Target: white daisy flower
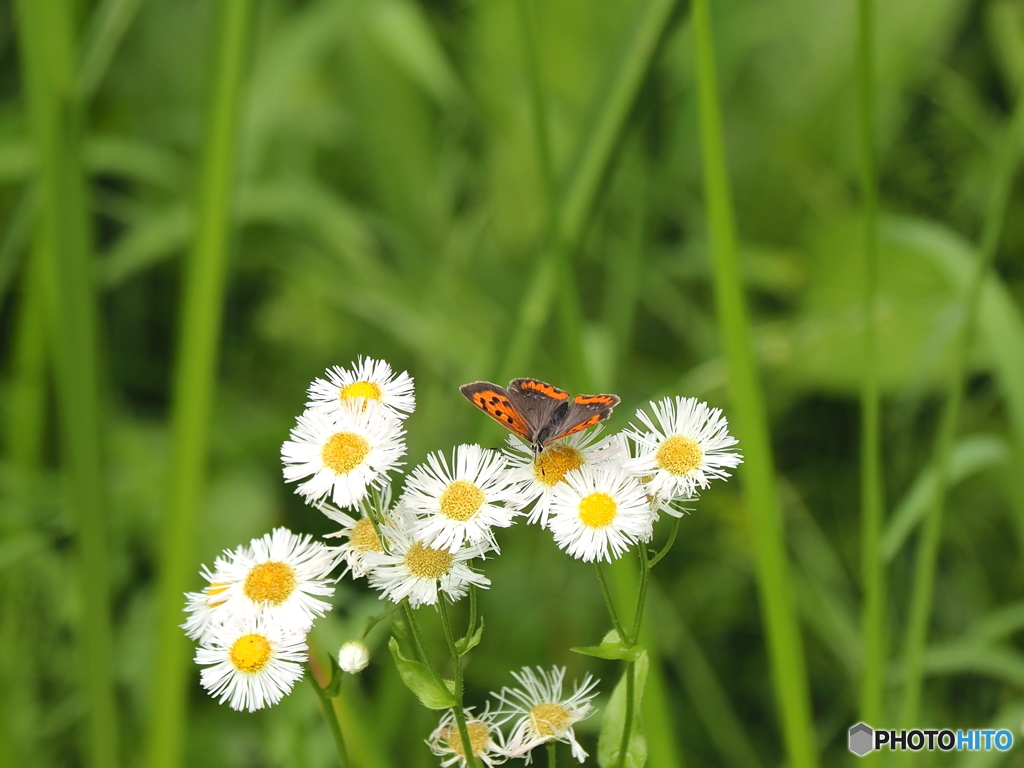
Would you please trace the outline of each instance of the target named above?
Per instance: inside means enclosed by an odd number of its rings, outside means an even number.
[[[382,591],[382,597],[397,603],[408,596],[411,607],[436,604],[439,590],[444,591],[454,602],[466,594],[470,584],[485,588],[491,584],[488,578],[468,568],[467,561],[483,555],[485,548],[481,545],[463,547],[455,553],[427,545],[408,528],[385,525],[382,529],[388,548],[387,552],[366,552],[362,558],[371,570],[369,576],[370,586]]]
[[[307,661],[305,635],[288,633],[279,626],[260,617],[251,617],[246,621],[218,628],[207,643],[197,649],[195,660],[198,665],[208,667],[201,672],[201,683],[220,703],[229,702],[232,709],[254,711],[277,703],[303,675],[302,662]]]
[[[626,469],[635,475],[651,477],[646,484],[655,497],[666,500],[681,497],[692,497],[698,488],[708,488],[712,479],[724,479],[731,476],[727,469],[736,468],[742,461],[741,454],[727,450],[738,443],[728,434],[728,424],[721,411],[693,398],[677,397],[650,403],[654,419],[640,408],[636,415],[649,431],[633,427],[626,432],[635,445],[635,458],[626,462]]]
[[[497,714],[489,711],[489,707],[479,717],[473,716],[471,708],[464,709],[465,718],[472,752],[476,760],[492,767],[506,761],[504,738],[496,722]],[[447,768],[456,764],[463,768],[468,764],[463,743],[456,722],[453,710],[448,710],[442,717],[438,726],[426,741],[432,752],[436,756],[444,758],[441,763],[442,768]]]
[[[412,518],[404,513],[398,506],[392,508],[392,492],[390,483],[379,489],[372,489],[368,497],[361,502],[359,516],[352,515],[327,502],[321,502],[315,506],[328,517],[343,526],[339,531],[325,535],[325,538],[344,538],[345,542],[335,549],[340,560],[346,563],[345,573],[351,572],[354,577],[359,578],[367,575],[370,569],[363,561],[363,554],[368,551],[385,552],[378,530],[369,516],[371,512],[379,520],[390,520],[394,526],[401,519]]]
[[[360,356],[350,370],[336,365],[325,372],[326,379],[316,378],[309,387],[307,407],[314,407],[328,412],[365,403],[370,400],[376,401],[397,418],[404,419],[415,410],[415,402],[413,378],[406,371],[396,374],[386,361]]]
[[[311,504],[329,497],[339,507],[353,507],[366,497],[369,488],[386,484],[386,473],[401,464],[400,459],[405,453],[404,430],[400,421],[389,416],[380,406],[368,401],[362,410],[339,410],[333,414],[309,408],[298,418],[296,427],[291,430],[291,439],[283,443],[281,451],[285,481],[293,482],[309,478],[295,489]]]
[[[217,603],[210,613],[210,619],[218,624],[260,615],[268,621],[304,634],[309,631],[315,619],[330,610],[331,604],[316,596],[331,597],[335,591],[328,578],[338,561],[338,553],[306,535],[299,536],[284,528],[277,528],[270,533],[218,558],[215,574],[203,573],[211,583],[205,594],[212,590]]]
[[[225,621],[225,614],[219,610],[225,601],[224,593],[228,587],[227,577],[221,573],[228,565],[232,559],[241,556],[245,549],[242,545],[233,551],[225,550],[222,555],[217,557],[212,570],[204,565],[200,574],[209,584],[201,592],[185,593],[186,603],[184,611],[190,615],[184,624],[180,625],[185,631],[188,637],[202,643],[208,640],[213,630]]]
[[[603,425],[598,425],[594,430],[576,433],[546,446],[539,454],[535,454],[533,446],[512,435],[507,438],[510,450],[506,452],[513,478],[519,482],[523,497],[520,504],[524,507],[536,499],[528,517],[529,524],[538,523],[546,529],[554,491],[567,473],[586,465],[618,464],[629,457],[623,438],[619,435],[610,435],[598,441]]]
[[[443,452],[436,452],[428,455],[426,464],[419,465],[409,474],[402,499],[404,506],[419,517],[418,534],[426,544],[455,553],[466,543],[473,545],[486,543],[489,549],[498,549],[491,527],[510,527],[518,513],[520,495],[518,485],[507,470],[503,455],[496,451],[486,451],[476,444],[459,446],[454,450],[450,469]]]
[[[652,538],[654,516],[644,490],[636,480],[617,467],[585,467],[566,474],[565,481],[556,487],[551,504],[549,525],[557,545],[572,556],[585,561],[605,560],[609,561],[620,556],[634,543],[648,541]]]
[[[570,744],[573,756],[581,763],[586,759],[587,753],[576,739],[573,726],[595,712],[591,702],[596,695],[595,687],[599,682],[588,674],[581,684],[576,684],[571,696],[563,698],[564,667],[553,667],[549,673],[538,667],[535,671],[527,667],[519,673],[511,673],[522,688],[503,688],[500,694],[492,694],[502,703],[502,709],[496,714],[509,718],[520,717],[507,741],[505,752],[509,757],[525,757],[528,765],[531,761],[530,751],[541,744],[554,740]]]
[[[384,553],[384,548],[372,520],[365,515],[357,517],[351,516],[334,506],[326,503],[322,503],[316,506],[334,521],[342,523],[342,528],[337,532],[325,534],[325,538],[341,538],[345,539],[341,545],[335,548],[339,557],[345,564],[344,574],[351,573],[354,578],[366,577],[371,567],[364,562],[364,555],[368,552]]]

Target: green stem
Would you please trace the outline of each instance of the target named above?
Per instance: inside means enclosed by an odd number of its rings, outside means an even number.
[[[885,569],[879,551],[883,512],[880,431],[880,399],[878,379],[877,344],[878,331],[876,317],[879,251],[878,244],[878,195],[875,157],[873,43],[873,0],[859,0],[859,31],[858,64],[862,150],[861,185],[864,209],[865,243],[865,276],[863,302],[864,342],[860,444],[862,526],[861,554],[863,587],[865,596],[862,612],[862,632],[864,655],[860,700],[861,720],[870,723],[881,722],[886,648],[885,643]]]
[[[625,665],[626,683],[626,707],[623,724],[623,731],[621,740],[618,764],[620,768],[625,768],[634,714],[635,682],[635,662],[627,661]]]
[[[392,603],[390,606],[380,613],[367,617],[355,639],[361,641],[363,640],[376,624],[391,616],[397,610],[402,606],[398,603]]]
[[[603,570],[599,562],[595,561],[595,568],[598,580],[600,584],[605,603],[611,619],[613,627],[618,634],[621,642],[629,644],[631,640],[625,633],[623,626],[615,610]]]
[[[557,750],[557,741],[553,740],[547,742],[546,748],[547,754],[547,768],[556,768]]]
[[[744,498],[750,516],[757,577],[777,705],[790,765],[794,768],[811,768],[818,763],[815,732],[812,723],[808,681],[788,562],[783,524],[776,485],[767,414],[753,352],[742,277],[737,254],[735,225],[719,109],[715,58],[709,0],[692,0],[692,16],[700,134],[704,174],[708,234],[714,267],[716,306],[734,409],[736,434],[744,448],[745,463],[742,471]]]
[[[463,704],[463,676],[461,659],[456,646],[447,608],[447,598],[442,592],[439,596],[438,604],[445,635],[453,661],[454,669],[455,706],[453,711],[459,731],[464,751],[463,755],[467,762],[468,768],[476,768],[477,762],[468,730]]]
[[[470,612],[468,628],[466,633],[466,637],[472,636],[476,630],[478,618],[477,591],[475,586],[470,583],[469,590],[469,600]]]
[[[345,742],[338,717],[331,698],[327,693],[325,689],[320,686],[313,673],[312,665],[307,662],[307,677],[319,698],[325,718],[331,730],[336,747],[341,768],[348,768],[349,762]]]
[[[673,545],[676,538],[680,522],[680,518],[674,518],[669,537],[666,543],[658,553],[648,561],[648,569],[654,567],[670,550]]]
[[[645,547],[639,546],[637,550],[640,562],[640,579],[632,635],[626,642],[633,644],[639,641],[646,599],[650,565],[647,556]],[[635,662],[626,662],[627,688],[623,729],[619,763],[623,767],[629,744],[634,717],[635,697],[634,689],[635,685]]]
[[[440,687],[440,690],[447,690],[447,685],[438,671],[432,662],[426,648],[418,622],[416,620],[413,609],[409,606],[407,600],[403,600],[402,605],[404,613],[415,643],[417,652],[421,660],[428,669],[434,679],[435,683]]]
[[[632,642],[638,642],[640,637],[643,615],[645,607],[650,567],[645,548],[639,545],[638,550],[640,562],[640,582],[634,619],[633,631],[631,637]]]
[[[992,262],[1000,238],[1006,207],[1024,136],[1024,97],[1018,93],[1016,105],[995,165],[996,172],[984,223],[979,256],[964,302],[962,325],[936,440],[934,464],[936,480],[931,501],[919,543],[904,650],[905,685],[899,723],[917,723],[923,679],[923,661],[933,598],[935,569],[941,535],[945,496],[949,473],[950,456],[964,398],[965,379],[978,307],[986,274]]]
[[[168,505],[159,570],[156,640],[147,757],[148,768],[175,768],[180,762],[184,738],[187,700],[188,646],[179,627],[183,593],[187,590],[194,567],[193,546],[196,536],[198,514],[204,490],[213,397],[215,389],[237,168],[242,94],[247,57],[252,0],[221,0],[219,23],[207,125],[196,200],[197,230],[185,267],[175,376],[173,384],[172,450]]]

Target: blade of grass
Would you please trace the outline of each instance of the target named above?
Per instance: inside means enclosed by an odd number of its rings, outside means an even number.
[[[762,612],[766,627],[773,682],[790,764],[795,768],[809,768],[818,764],[810,710],[808,682],[787,557],[783,525],[780,513],[765,406],[753,355],[736,245],[736,234],[719,111],[709,0],[693,0],[692,11],[699,121],[709,236],[714,268],[716,303],[722,341],[729,372],[737,435],[746,460],[740,473],[744,481],[743,489],[751,520]]]
[[[861,619],[863,658],[860,697],[860,717],[863,722],[876,723],[882,721],[883,692],[886,654],[885,597],[885,562],[878,556],[883,514],[877,341],[878,332],[876,324],[879,256],[877,176],[875,158],[874,13],[872,0],[859,0],[858,31],[858,73],[862,162],[861,179],[865,233],[865,274],[863,304],[864,322],[864,371],[861,393],[860,463],[861,467],[861,562],[864,597]]]
[[[984,223],[979,254],[964,302],[962,323],[947,393],[934,446],[935,488],[919,541],[903,655],[905,678],[899,723],[911,724],[917,722],[924,674],[924,658],[933,598],[936,562],[941,536],[945,497],[944,490],[947,486],[953,445],[965,392],[965,380],[979,302],[986,274],[993,259],[1000,239],[1005,211],[1013,177],[1016,173],[1024,130],[1024,98],[1019,94],[996,161],[995,172]]]
[[[679,609],[659,587],[657,582],[652,581],[650,598],[652,615],[658,616],[658,622],[654,628],[658,641],[663,647],[676,649],[666,660],[676,669],[695,711],[706,729],[711,740],[723,759],[723,763],[738,768],[761,768],[762,764],[749,738],[742,721],[730,701],[725,687],[680,613]]]
[[[35,235],[38,239],[35,255],[40,258],[56,381],[61,441],[61,458],[67,473],[70,504],[77,514],[81,624],[77,627],[80,663],[84,679],[87,720],[84,750],[87,763],[98,767],[117,766],[117,717],[111,666],[112,629],[110,617],[102,453],[102,423],[98,363],[98,319],[91,260],[91,240],[85,180],[81,165],[78,106],[75,101],[75,44],[73,34],[73,10],[65,0],[19,0],[17,7],[25,93],[37,159],[40,209]]]
[[[880,557],[886,562],[892,561],[923,517],[927,514],[931,500],[936,492],[935,484],[936,480],[934,467],[929,463],[921,472],[894,510],[880,542]],[[947,477],[948,484],[943,493],[973,475],[1008,462],[1011,455],[1010,447],[1003,439],[992,435],[971,435],[959,439],[953,447]]]
[[[95,93],[112,59],[142,0],[104,0],[95,7],[84,35],[81,60],[79,64],[77,82],[78,97],[83,102],[89,101]]]
[[[535,34],[535,23],[532,0],[517,0],[517,6],[520,17],[527,67],[533,125],[545,201],[549,216],[547,242],[540,256],[541,261],[554,263],[560,291],[559,314],[563,337],[563,347],[571,378],[567,383],[576,388],[588,388],[583,384],[588,379],[583,354],[583,312],[572,271],[572,247],[563,237],[563,202],[557,194],[550,145],[546,100],[540,72]]]
[[[626,120],[653,62],[655,54],[669,27],[676,0],[647,0],[627,36],[621,53],[596,106],[591,130],[582,144],[578,159],[564,181],[560,198],[560,232],[558,240],[570,254],[577,246],[624,128]],[[520,308],[515,334],[500,369],[502,381],[523,374],[523,368],[528,363],[542,327],[547,320],[559,277],[556,260],[546,250],[540,258]]]
[[[196,567],[192,560],[198,510],[203,491],[210,417],[216,374],[234,196],[241,100],[251,19],[251,0],[222,0],[206,134],[199,178],[196,237],[185,266],[179,340],[176,362],[169,499],[160,564],[154,669],[149,717],[147,764],[152,768],[172,768],[180,763],[185,728],[188,644],[179,627],[183,594],[189,585],[188,573]]]
[[[37,201],[37,191],[34,184],[28,184],[22,191],[5,227],[3,238],[0,242],[0,310],[1,310],[10,285],[17,271],[22,253],[31,232]]]

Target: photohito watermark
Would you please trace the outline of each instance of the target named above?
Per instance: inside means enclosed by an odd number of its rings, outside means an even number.
[[[930,729],[894,730],[874,729],[864,723],[858,723],[850,728],[848,734],[848,747],[851,752],[861,757],[873,751],[887,748],[891,750],[928,751],[938,750],[945,751],[959,750],[980,751],[996,750],[1003,751],[1009,750],[1013,746],[1014,738],[1010,730],[968,730]]]

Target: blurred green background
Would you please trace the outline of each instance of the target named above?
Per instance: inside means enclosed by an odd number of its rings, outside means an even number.
[[[330,766],[336,758],[313,692],[303,683],[276,709],[236,714],[205,696],[180,629],[181,592],[200,588],[199,565],[278,524],[319,535],[332,529],[282,482],[278,454],[312,378],[363,353],[415,376],[419,408],[409,420],[409,466],[465,440],[498,446],[504,437],[456,392],[464,381],[534,375],[573,391],[618,393],[623,401],[609,425],[620,430],[647,400],[672,393],[703,398],[733,415],[737,382],[723,352],[706,213],[695,41],[706,41],[686,2],[647,0],[18,0],[0,5],[0,766]],[[748,460],[735,482],[713,486],[683,521],[675,548],[654,572],[646,638],[655,657],[644,710],[653,767],[811,765],[787,754],[759,593],[791,596],[801,635],[817,764],[852,765],[845,730],[862,717],[860,389],[867,373],[880,382],[885,652],[879,727],[1008,727],[1019,737],[1024,711],[1024,485],[1020,449],[1024,444],[1024,188],[1011,184],[1000,209],[998,186],[1014,178],[1019,139],[1008,130],[1024,65],[1024,1],[892,0],[876,7],[872,104],[879,188],[878,365],[865,362],[863,140],[858,99],[858,5],[852,0],[724,0],[713,4],[713,44],[751,340],[770,432],[789,576],[760,588],[745,477],[772,458],[740,439]],[[608,626],[591,568],[562,556],[543,532],[520,525],[501,536],[502,556],[485,564],[494,587],[481,599],[487,630],[467,669],[467,701],[479,705],[521,665],[568,664],[570,678],[594,671],[610,693],[617,665],[570,654],[568,647],[595,644]],[[376,632],[374,665],[345,686],[340,704],[356,767],[435,765],[422,741],[437,723],[401,685]],[[904,651],[919,538],[937,474],[948,479],[923,658],[924,687],[917,719],[900,723]],[[334,651],[378,605],[375,595],[347,579],[311,639],[317,654]],[[966,365],[955,351],[986,220],[994,250]],[[946,473],[935,471],[936,431],[951,379],[967,386]],[[1024,765],[1019,743],[1010,753],[929,755],[922,764]],[[623,606],[630,603],[631,562],[615,574]],[[440,659],[441,629],[424,611]],[[593,753],[597,722],[582,727]]]

